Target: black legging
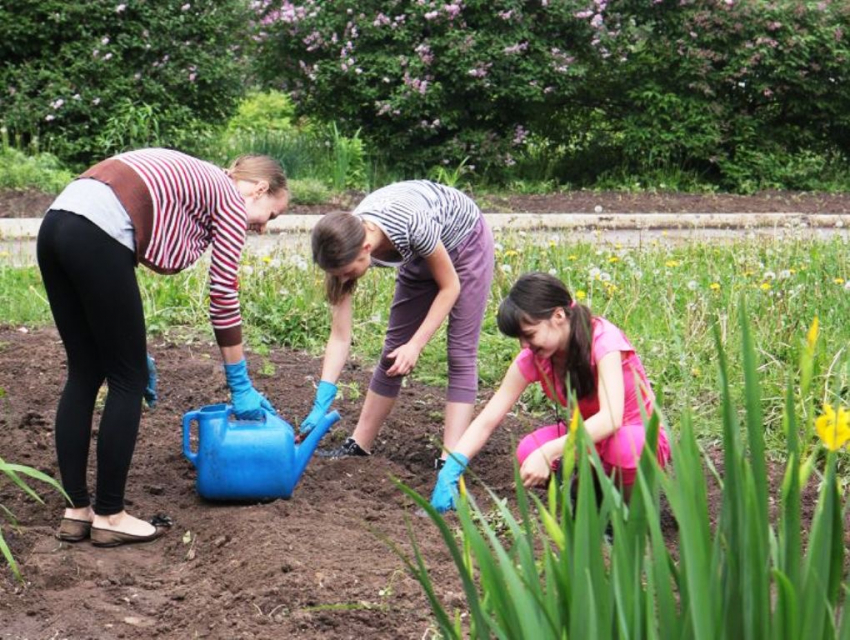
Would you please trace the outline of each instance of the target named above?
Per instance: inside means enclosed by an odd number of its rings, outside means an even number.
[[[124,510],[124,491],[139,427],[142,399],[147,380],[145,325],[141,298],[136,278],[133,252],[84,217],[69,212],[50,210],[40,226],[37,244],[37,257],[53,316],[67,354],[68,376],[58,407],[55,423],[56,448],[63,486],[77,509],[90,505],[86,474],[94,406],[98,391],[104,380],[109,384],[97,438],[97,469],[95,511],[98,515],[112,515]]]

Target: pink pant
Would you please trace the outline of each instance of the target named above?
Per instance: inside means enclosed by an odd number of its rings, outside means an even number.
[[[625,486],[631,486],[635,482],[638,464],[645,442],[645,430],[643,425],[624,425],[613,434],[595,445],[606,474],[611,476],[616,474]],[[567,428],[564,423],[542,427],[524,437],[520,442],[516,450],[520,466],[531,453],[548,442],[564,436]],[[657,452],[657,459],[662,468],[666,466],[670,459],[670,448],[666,433],[662,427],[659,432]]]

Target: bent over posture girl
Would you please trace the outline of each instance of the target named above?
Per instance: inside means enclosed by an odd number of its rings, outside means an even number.
[[[37,256],[52,313],[67,354],[68,375],[55,418],[55,437],[61,481],[71,500],[56,536],[73,543],[90,537],[98,547],[156,540],[166,529],[129,515],[124,508],[125,485],[139,427],[142,399],[148,380],[144,315],[134,267],[140,262],[160,274],[177,273],[197,261],[208,247],[212,247],[210,270],[210,314],[237,417],[257,417],[273,406],[251,385],[243,353],[238,288],[238,267],[247,229],[262,231],[268,221],[288,208],[286,177],[277,162],[262,155],[239,158],[228,171],[181,153],[163,149],[146,149],[121,154],[95,165],[67,187],[52,204],[41,225],[37,243]],[[93,509],[85,479],[96,393],[105,379],[109,386],[98,432],[96,495]]]
[[[459,190],[422,180],[394,183],[369,194],[353,211],[328,214],[317,223],[312,233],[313,260],[326,272],[327,295],[332,306],[332,327],[313,409],[301,426],[302,433],[311,430],[328,409],[336,394],[336,384],[349,353],[352,321],[352,296],[357,282],[372,265],[398,268],[397,279],[383,351],[372,380],[356,427],[351,437],[331,456],[368,456],[381,426],[393,408],[403,377],[416,366],[421,351],[447,317],[448,384],[443,442],[446,450],[452,449],[471,421],[477,390],[477,353],[482,321],[492,281],[494,254],[492,235],[475,203]]]

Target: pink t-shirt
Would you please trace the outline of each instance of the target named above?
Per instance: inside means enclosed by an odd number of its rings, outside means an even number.
[[[642,402],[647,416],[651,415],[655,397],[649,383],[643,366],[633,347],[620,329],[604,318],[598,316],[593,318],[593,327],[591,353],[591,369],[596,379],[597,393],[578,401],[578,407],[583,419],[587,419],[599,412],[597,363],[606,355],[614,351],[620,351],[625,391],[624,400],[623,426],[644,425],[640,407]],[[549,398],[565,407],[567,402],[563,381],[553,374],[552,359],[536,360],[532,351],[525,347],[514,360],[528,382],[541,382],[545,393]],[[553,383],[558,397],[553,397],[551,387]],[[545,376],[545,381],[541,380],[541,369]]]

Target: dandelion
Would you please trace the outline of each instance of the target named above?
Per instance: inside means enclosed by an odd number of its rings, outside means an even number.
[[[507,264],[501,264],[500,269],[503,273],[508,274],[512,273],[512,269],[511,265]]]
[[[557,273],[558,273],[556,269],[553,268],[548,270],[548,274],[551,276],[557,277]]]
[[[819,330],[819,320],[818,316],[815,316],[809,329],[807,333],[807,345],[809,350],[812,351],[818,338]]]
[[[612,278],[610,274],[606,272],[602,272],[599,274],[599,278],[603,283],[607,283],[610,282]]]
[[[837,414],[830,404],[824,404],[824,413],[816,419],[815,425],[818,435],[826,447],[831,451],[836,451],[850,441],[850,412],[839,406]]]
[[[498,252],[502,252],[504,249],[503,245],[500,243],[494,243],[494,249]]]
[[[242,271],[245,275],[249,275],[253,274],[253,269],[254,268],[249,265],[243,265],[242,267]]]
[[[766,271],[763,276],[765,280],[772,280],[776,278],[776,274],[772,271]]]
[[[616,263],[620,261],[620,258],[617,256],[611,256],[608,260],[608,262],[612,264]]]
[[[835,277],[837,278],[834,278],[833,282],[838,285],[841,285],[845,283],[845,281],[844,279],[840,277]]]
[[[760,289],[764,291],[769,291],[771,290],[771,286],[769,282],[764,282],[760,285]]]
[[[850,281],[844,283],[844,290],[846,291],[850,291]]]
[[[587,297],[587,293],[583,290],[576,290],[574,298],[578,301],[584,301]]]
[[[598,279],[601,273],[602,273],[600,269],[596,267],[592,267],[589,272],[589,276],[594,279]]]
[[[570,254],[567,259],[570,261],[574,261],[578,260],[578,256],[573,254]]]
[[[717,282],[713,282],[709,285],[709,289],[716,292],[720,291],[721,287],[721,285]]]
[[[667,260],[664,265],[668,268],[674,268],[679,266],[680,262],[676,260]]]
[[[691,280],[687,283],[686,287],[687,285],[688,290],[693,291],[697,290],[698,286],[698,284],[695,280]]]
[[[782,280],[790,278],[792,274],[792,270],[786,269],[785,270],[781,270],[778,275],[778,279]]]
[[[504,254],[505,257],[514,257],[519,255],[519,252],[515,250],[511,249],[507,251]]]
[[[699,378],[701,375],[701,369],[698,367],[693,367],[691,370],[691,375],[694,377]]]
[[[268,265],[269,264],[270,264],[272,259],[271,258],[270,256],[264,256],[262,259],[263,262]]]

